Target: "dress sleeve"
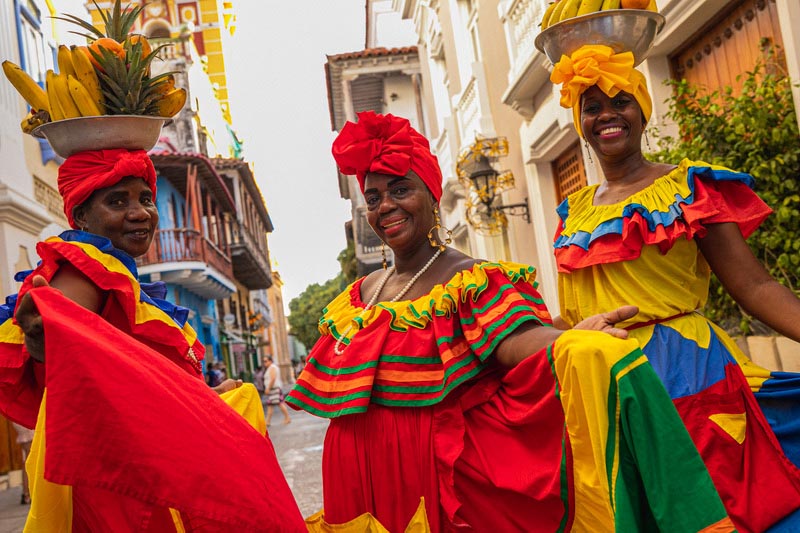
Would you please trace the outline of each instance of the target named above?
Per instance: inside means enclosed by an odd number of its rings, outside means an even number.
[[[531,266],[509,263],[477,265],[471,272],[463,275],[461,303],[458,307],[458,317],[463,335],[473,352],[483,361],[491,354],[500,343],[523,323],[532,322],[545,326],[552,326],[552,319],[537,288],[535,280],[535,269]]]
[[[683,216],[689,224],[697,227],[696,234],[701,237],[705,234],[705,225],[731,222],[737,224],[744,238],[748,238],[773,211],[753,190],[753,178],[748,174],[740,173],[717,167],[697,165],[689,168],[687,179],[694,192],[694,200],[683,207]]]

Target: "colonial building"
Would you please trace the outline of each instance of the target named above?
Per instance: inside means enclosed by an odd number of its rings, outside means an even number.
[[[0,290],[6,295],[16,293],[19,285],[14,279],[14,273],[34,267],[37,260],[35,248],[36,242],[67,229],[67,223],[63,213],[63,204],[57,190],[57,169],[61,161],[46,142],[20,132],[20,122],[28,111],[27,105],[4,76],[0,76],[0,173]],[[77,37],[69,33],[68,25],[50,18],[56,14],[53,2],[46,0],[9,0],[0,2],[0,60],[9,60],[25,69],[33,78],[43,84],[47,68],[54,68],[57,43],[77,44]],[[0,488],[20,482],[21,455],[9,423],[0,416]],[[63,0],[58,5],[76,14],[85,13],[81,0]]]
[[[558,89],[548,80],[552,64],[533,44],[548,0],[393,0],[394,9],[415,24],[423,81],[426,118],[432,138],[452,195],[443,197],[443,205],[451,208],[448,220],[467,220],[469,214],[460,196],[469,200],[470,190],[455,183],[457,155],[478,136],[507,138],[508,156],[490,161],[497,172],[508,168],[514,174],[514,186],[500,196],[503,205],[514,205],[527,198],[530,225],[511,216],[500,247],[473,250],[473,254],[535,263],[541,290],[550,309],[558,309],[557,278],[551,243],[557,227],[556,207],[571,191],[601,179],[599,168],[591,162],[572,125],[571,111],[558,106]],[[674,133],[664,119],[669,88],[662,83],[666,78],[683,78],[712,87],[737,84],[736,77],[753,67],[763,38],[783,47],[787,70],[794,81],[796,107],[800,102],[800,33],[793,31],[792,23],[800,14],[800,5],[794,0],[658,0],[659,10],[667,20],[642,68],[653,95],[654,111],[649,126],[667,134]]]

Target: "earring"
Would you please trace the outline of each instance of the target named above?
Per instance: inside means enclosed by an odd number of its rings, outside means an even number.
[[[388,265],[387,262],[387,256],[384,242],[382,242],[381,246],[382,262],[382,266],[384,270],[386,270]]]
[[[591,155],[591,151],[587,141],[588,140],[584,139],[584,144],[588,158],[588,160],[591,164],[593,161]]]
[[[646,129],[644,132],[645,141],[648,151],[652,151],[651,145],[650,144],[648,135]]]
[[[441,220],[439,213],[438,206],[434,205],[433,209],[434,219],[434,225],[430,230],[427,235],[431,246],[435,248],[439,248],[440,251],[444,251],[447,245],[451,244],[452,240],[452,230],[442,227]],[[437,231],[443,228],[447,234],[446,240],[442,243]]]

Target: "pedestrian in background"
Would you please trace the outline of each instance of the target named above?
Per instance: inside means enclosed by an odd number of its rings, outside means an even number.
[[[22,451],[22,486],[21,505],[27,505],[31,502],[29,486],[29,481],[25,464],[30,453],[32,443],[34,435],[34,431],[17,423],[11,422],[17,434],[16,442],[20,447]]]
[[[282,388],[283,384],[280,374],[279,368],[275,365],[271,356],[267,355],[263,360],[265,369],[264,378],[264,386],[266,397],[267,410],[266,413],[266,424],[269,428],[274,408],[277,404],[284,416],[284,424],[290,423],[291,421],[287,407],[284,400],[284,396]]]

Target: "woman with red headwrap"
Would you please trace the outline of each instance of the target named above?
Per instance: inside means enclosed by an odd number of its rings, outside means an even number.
[[[798,374],[772,373],[751,363],[727,334],[697,311],[705,305],[712,270],[746,312],[791,338],[800,342],[800,300],[788,289],[775,281],[751,252],[744,239],[772,212],[752,190],[755,181],[750,175],[702,162],[683,160],[677,166],[651,162],[642,155],[641,140],[652,106],[643,75],[634,69],[632,53],[616,53],[608,46],[586,45],[556,64],[550,80],[562,84],[560,105],[573,110],[576,131],[586,140],[601,168],[605,180],[570,195],[559,207],[560,225],[555,238],[555,256],[558,264],[561,316],[566,326],[579,323],[585,317],[633,302],[640,311],[622,323],[640,345],[663,382],[701,454],[730,515],[739,531],[763,531],[780,521],[780,531],[797,531],[800,527],[800,434],[797,423],[800,412]]]
[[[395,265],[357,280],[327,306],[320,321],[320,337],[287,400],[293,407],[331,419],[323,450],[324,510],[307,520],[311,531],[568,531],[631,531],[657,527],[666,531],[722,531],[731,526],[706,471],[658,379],[637,347],[613,324],[635,314],[636,308],[624,307],[584,320],[572,331],[557,331],[536,289],[535,268],[521,264],[476,260],[446,245],[438,234],[442,175],[426,139],[401,118],[364,111],[356,123],[347,123],[333,145],[333,154],[342,172],[356,175],[364,197],[369,225],[394,252]]]
[[[188,310],[165,301],[165,284],[139,284],[135,259],[147,251],[157,230],[156,171],[145,151],[117,149],[78,153],[67,158],[59,170],[58,184],[71,230],[36,245],[41,261],[33,272],[18,274],[22,289],[0,309],[0,410],[12,420],[37,429],[27,466],[31,482],[32,504],[25,530],[40,531],[304,531],[301,517],[265,433],[263,413],[255,388],[230,381],[212,392],[201,379],[202,345],[187,320]],[[212,478],[202,458],[213,457],[217,467]],[[235,439],[238,455],[229,453]]]

